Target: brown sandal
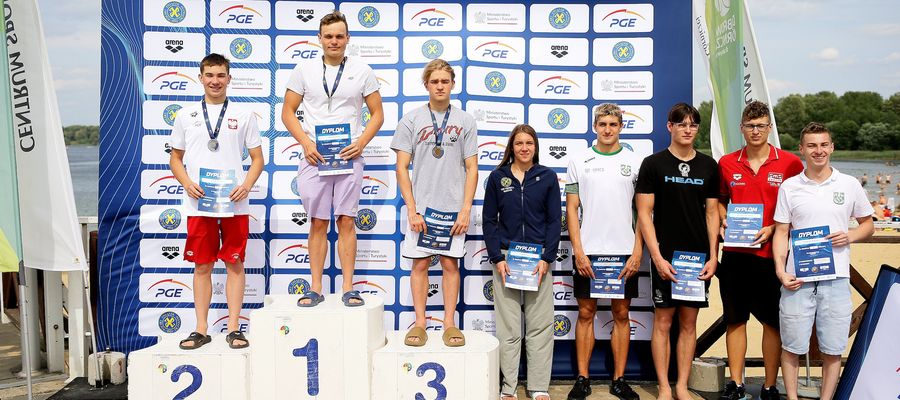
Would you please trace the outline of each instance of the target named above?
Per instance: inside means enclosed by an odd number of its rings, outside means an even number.
[[[462,332],[458,328],[454,327],[451,327],[444,330],[442,339],[446,347],[460,347],[465,345],[465,338]],[[459,341],[453,342],[452,339],[460,339]]]
[[[417,326],[412,327],[405,336],[404,344],[408,346],[417,347],[424,346],[428,339],[427,333],[425,329]],[[417,339],[417,341],[413,341],[412,339]]]

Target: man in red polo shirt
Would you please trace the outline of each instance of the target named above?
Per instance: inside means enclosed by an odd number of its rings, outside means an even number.
[[[779,331],[779,304],[781,283],[776,276],[770,239],[774,230],[774,215],[779,187],[783,181],[803,171],[803,164],[797,156],[772,146],[767,141],[771,130],[770,109],[765,103],[753,101],[744,108],[742,115],[741,130],[746,143],[744,148],[719,159],[720,189],[719,214],[724,230],[727,204],[763,204],[763,228],[758,232],[754,244],[759,248],[724,247],[719,269],[715,271],[720,283],[724,320],[727,326],[726,341],[729,368],[731,379],[720,399],[735,400],[744,398],[743,372],[747,346],[746,325],[751,313],[763,324],[762,348],[765,370],[765,381],[761,394],[761,400],[780,398],[775,386],[779,365],[781,346]]]

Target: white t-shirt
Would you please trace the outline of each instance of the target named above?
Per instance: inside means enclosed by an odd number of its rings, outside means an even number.
[[[832,175],[821,184],[808,178],[804,172],[785,180],[780,187],[774,217],[775,222],[791,224],[790,229],[801,229],[828,225],[831,233],[848,231],[850,218],[870,217],[874,212],[860,183],[853,177],[841,173],[832,166]],[[849,277],[850,257],[850,246],[833,247],[833,255],[837,277]],[[793,256],[789,251],[785,272],[795,275],[795,266]]]
[[[570,158],[567,173],[567,184],[578,184],[578,193],[583,215],[580,231],[583,250],[587,255],[626,255],[632,253],[634,245],[634,220],[633,201],[638,174],[643,158],[630,149],[623,147],[614,154],[601,153],[591,147]]]
[[[200,102],[187,106],[179,110],[176,116],[169,144],[175,149],[184,150],[183,160],[190,179],[199,185],[200,167],[221,170],[234,170],[238,185],[243,183],[246,174],[242,166],[244,150],[261,147],[260,133],[256,118],[250,109],[240,103],[230,101],[222,122],[218,137],[219,149],[214,152],[208,149],[209,135]],[[186,190],[183,196],[184,211],[187,216],[198,215],[198,200],[188,197]],[[214,130],[223,104],[207,104],[207,108],[211,126]],[[234,215],[249,215],[249,200],[245,199],[234,204]]]
[[[286,85],[287,89],[304,96],[299,108],[302,129],[307,133],[311,140],[315,141],[315,126],[324,125],[350,123],[352,141],[362,135],[361,111],[365,102],[364,98],[370,94],[379,90],[380,86],[371,67],[355,57],[348,57],[337,89],[332,98],[331,111],[328,107],[328,99],[322,83],[323,65],[325,65],[325,77],[329,93],[333,88],[339,67],[324,64],[321,58],[303,61],[295,66]]]

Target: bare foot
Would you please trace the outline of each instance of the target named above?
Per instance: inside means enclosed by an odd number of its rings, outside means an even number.
[[[682,387],[678,385],[676,385],[675,392],[675,398],[681,400],[689,400],[693,399],[693,397],[691,393],[686,386]]]
[[[660,400],[673,400],[671,387],[665,387],[659,386],[657,399]]]

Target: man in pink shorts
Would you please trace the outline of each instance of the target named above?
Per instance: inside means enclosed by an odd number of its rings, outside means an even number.
[[[302,146],[305,160],[300,161],[297,187],[302,203],[311,219],[311,224],[308,242],[312,280],[310,289],[305,292],[298,301],[298,307],[312,307],[323,301],[322,288],[322,277],[327,250],[327,229],[332,215],[336,216],[338,235],[337,251],[342,265],[343,283],[343,303],[347,306],[361,306],[364,302],[358,291],[353,290],[353,276],[357,246],[355,226],[364,165],[363,150],[381,127],[384,119],[378,82],[372,69],[359,58],[345,56],[345,50],[350,38],[345,16],[337,10],[321,18],[318,37],[324,53],[322,58],[301,62],[294,68],[287,84],[281,119],[291,134]],[[341,160],[351,160],[352,174],[326,175],[319,169],[327,163],[317,146],[318,133],[335,126],[350,132],[350,144],[342,149],[338,155]],[[371,115],[365,128],[361,126],[362,108],[364,101]]]

